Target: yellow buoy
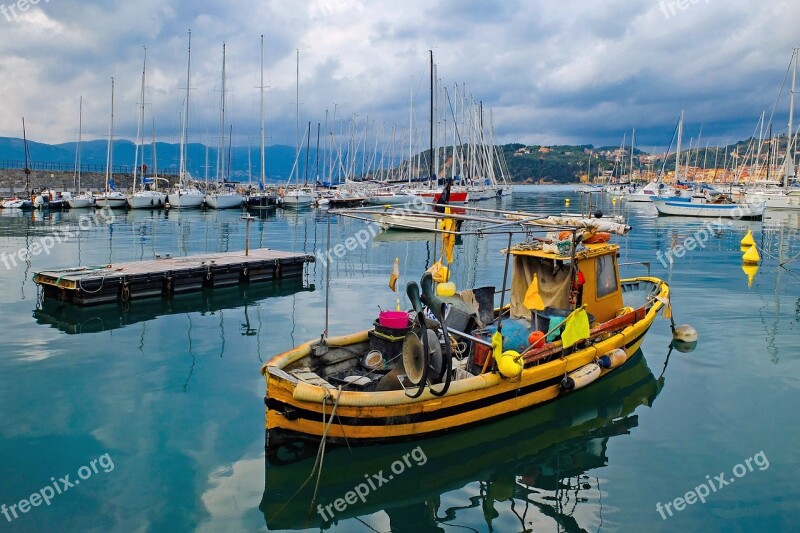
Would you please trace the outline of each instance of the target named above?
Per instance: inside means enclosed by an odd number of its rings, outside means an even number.
[[[748,230],[747,234],[744,237],[740,242],[741,247],[743,251],[747,250],[750,247],[756,245],[751,230]]]
[[[522,358],[518,352],[513,350],[508,350],[501,353],[500,358],[496,358],[498,369],[503,377],[508,378],[516,378],[521,374],[524,364],[521,360]]]
[[[569,205],[570,204],[570,200],[569,198],[565,198],[565,205]]]
[[[452,282],[447,282],[443,283],[438,283],[436,291],[437,295],[441,297],[450,297],[455,295],[456,291],[456,285]]]
[[[617,197],[612,197],[612,205],[616,205],[617,201]]]
[[[758,264],[760,261],[760,256],[755,245],[754,245],[749,247],[749,248],[744,254],[742,258],[745,264]]]
[[[743,272],[747,275],[748,281],[748,287],[751,287],[755,276],[759,268],[758,264],[750,264],[746,263],[742,265]]]

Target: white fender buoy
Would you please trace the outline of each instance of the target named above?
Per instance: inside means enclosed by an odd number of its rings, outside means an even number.
[[[611,369],[619,367],[627,361],[628,356],[625,350],[621,348],[616,349],[608,352],[599,358],[598,363],[602,368]]]
[[[595,363],[589,363],[568,374],[561,382],[561,387],[568,391],[580,389],[588,385],[597,379],[601,374],[601,369],[599,365]]]
[[[674,328],[673,333],[673,339],[681,342],[688,343],[695,342],[699,339],[696,330],[691,325],[685,324]]]

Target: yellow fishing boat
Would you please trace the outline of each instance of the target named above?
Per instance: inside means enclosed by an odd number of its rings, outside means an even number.
[[[436,284],[434,278],[441,279],[441,271],[425,272],[419,285],[411,281],[406,289],[414,309],[407,312],[382,312],[373,328],[344,336],[320,338],[300,345],[269,360],[261,370],[266,379],[267,452],[299,437],[353,445],[413,439],[466,428],[536,407],[587,386],[613,372],[625,372],[628,359],[639,349],[644,337],[662,307],[669,306],[669,286],[660,279],[648,276],[620,280],[617,258],[619,246],[610,242],[610,234],[597,231],[590,219],[561,220],[558,226],[534,216],[523,216],[504,223],[486,216],[462,215],[466,219],[509,234],[503,288],[484,287],[454,292],[451,282]],[[465,223],[462,233],[489,231]],[[451,246],[453,232],[445,229],[443,246]],[[525,240],[512,245],[518,227]],[[538,230],[544,237],[532,237]]]

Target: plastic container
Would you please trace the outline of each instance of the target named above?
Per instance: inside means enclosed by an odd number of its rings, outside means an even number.
[[[402,329],[408,327],[409,323],[408,313],[404,311],[381,311],[379,315],[379,324],[384,327],[394,329]]]

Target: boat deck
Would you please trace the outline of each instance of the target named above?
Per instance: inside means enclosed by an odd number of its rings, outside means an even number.
[[[150,260],[52,270],[35,273],[33,280],[44,289],[44,296],[84,306],[151,297],[164,296],[201,290],[205,287],[223,287],[232,285],[301,277],[306,263],[315,261],[313,255],[260,248],[251,250],[247,256],[243,251],[177,257],[165,256]]]

